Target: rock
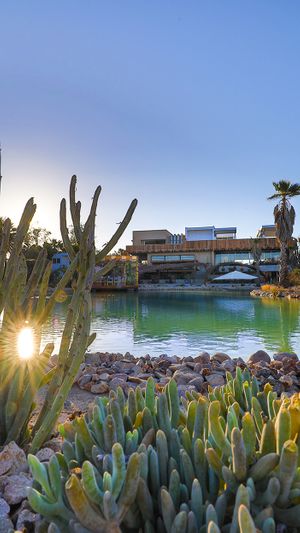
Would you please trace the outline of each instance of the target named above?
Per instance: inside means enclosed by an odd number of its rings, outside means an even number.
[[[292,360],[296,362],[298,362],[298,358],[297,354],[293,353],[283,352],[279,352],[274,354],[274,360],[277,361],[282,361],[287,358],[287,359]]]
[[[184,359],[183,359],[185,363],[192,363],[194,362],[194,358],[191,356],[186,356],[188,357],[184,357]]]
[[[193,361],[196,363],[203,364],[201,365],[206,365],[210,363],[210,354],[207,352],[201,352],[200,354],[195,357],[194,357]]]
[[[26,456],[24,451],[13,441],[6,445],[0,454],[0,476],[7,474],[17,474],[28,471],[28,466]]]
[[[110,385],[110,389],[115,390],[120,386],[125,393],[127,393],[129,386],[126,380],[118,377],[114,377],[110,382],[109,387]],[[126,378],[127,380],[127,375]]]
[[[53,449],[46,447],[44,448],[42,448],[36,453],[36,457],[42,462],[48,462],[50,459],[54,454],[54,453]]]
[[[212,367],[212,365],[209,361],[209,363],[201,364],[203,363],[196,363],[194,367],[194,372],[198,373],[202,372],[203,369],[207,369],[208,373]]]
[[[92,375],[90,374],[85,374],[78,380],[78,384],[81,388],[83,387],[87,384],[92,380]]]
[[[294,385],[294,381],[292,377],[293,376],[288,375],[284,375],[279,378],[279,381],[286,387],[292,387]]]
[[[2,498],[0,498],[0,521],[8,515],[10,511],[10,507],[6,501]]]
[[[108,381],[110,378],[110,374],[106,373],[102,373],[97,376],[99,380],[100,379],[102,381]]]
[[[198,392],[201,392],[202,388],[202,385],[204,381],[204,378],[201,376],[199,376],[193,379],[189,382],[189,386],[194,386]]]
[[[225,381],[223,375],[219,374],[214,374],[206,375],[206,379],[210,386],[212,387],[221,386],[225,384]]]
[[[221,367],[225,370],[232,373],[233,372],[235,371],[236,366],[233,360],[229,359],[222,362]]]
[[[91,389],[90,389],[92,393],[97,394],[104,394],[109,392],[109,387],[107,383],[105,382],[101,382],[93,385],[92,385]]]
[[[268,353],[262,350],[258,350],[258,351],[251,355],[248,360],[248,363],[257,363],[263,361],[270,363],[271,361],[271,359]]]
[[[213,355],[212,359],[215,361],[219,362],[220,363],[224,363],[222,362],[232,359],[226,353],[218,352],[217,353]]]
[[[34,531],[34,527],[40,518],[39,514],[34,513],[28,509],[22,509],[19,514],[17,521],[16,526],[18,530],[23,531],[26,527],[26,531]]]
[[[61,452],[63,441],[62,437],[56,437],[58,438],[53,438],[46,442],[45,441],[45,445],[47,448],[51,448],[55,453],[60,452]]]
[[[173,376],[174,380],[176,381],[178,385],[185,385],[189,383],[192,380],[199,377],[199,375],[194,372],[189,370],[189,369],[184,370],[184,368],[180,369],[182,370],[176,370],[176,371]]]
[[[0,533],[7,533],[10,531],[15,531],[14,528],[12,521],[8,518],[1,518],[0,523]]]
[[[197,391],[196,390],[194,386],[181,385],[178,385],[178,392],[179,396],[185,396],[185,395],[187,391],[192,392],[193,390]]]
[[[24,500],[27,496],[27,488],[32,486],[33,480],[29,474],[22,473],[18,475],[5,476],[6,478],[4,482],[4,491],[3,496],[7,503],[11,505],[17,504]]]

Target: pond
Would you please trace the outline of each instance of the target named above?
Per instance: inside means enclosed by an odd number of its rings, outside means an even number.
[[[193,356],[204,350],[212,354],[220,350],[232,356],[240,356],[246,358],[257,349],[263,349],[271,353],[278,351],[299,351],[300,335],[300,302],[283,300],[259,299],[237,294],[165,293],[99,293],[93,294],[93,308],[92,331],[97,332],[97,337],[89,351],[129,352],[135,355],[159,355],[163,353],[170,355]],[[43,342],[54,340],[56,351],[59,345],[59,337],[63,329],[68,303],[57,304],[52,318],[48,322],[44,330]]]

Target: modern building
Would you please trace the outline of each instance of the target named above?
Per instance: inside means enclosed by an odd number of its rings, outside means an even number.
[[[276,226],[274,225],[264,225],[258,230],[257,235],[257,237],[260,238],[276,237]]]
[[[236,239],[237,227],[217,228],[214,226],[207,226],[205,227],[185,227],[185,240],[188,241],[216,240],[221,239]]]
[[[236,238],[237,231],[236,227],[217,228],[212,226],[185,228],[185,238],[179,243],[172,242],[171,233],[167,230],[157,230],[138,232],[133,232],[133,245],[125,247],[127,252],[138,257],[139,262],[143,264],[140,270],[140,280],[144,278],[153,280],[162,279],[173,281],[179,278],[192,280],[203,279],[205,275],[218,265],[234,264],[247,265],[253,264],[252,247],[254,242],[249,238],[240,239]],[[274,226],[262,226],[260,241],[261,254],[260,269],[270,278],[277,275],[280,252],[279,242],[274,235]],[[138,240],[136,234],[143,234],[143,238]],[[291,240],[290,247],[294,248],[294,242]],[[272,236],[267,235],[268,231],[273,232]],[[157,240],[164,240],[164,242],[157,242]],[[161,232],[165,232],[162,236]]]
[[[165,229],[159,230],[149,230],[133,231],[133,236],[132,240],[133,246],[147,245],[160,244],[166,244],[171,242],[172,235],[169,231]]]

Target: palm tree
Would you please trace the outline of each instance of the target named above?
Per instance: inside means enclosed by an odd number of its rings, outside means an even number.
[[[280,242],[280,259],[279,284],[283,286],[288,286],[288,275],[289,271],[288,266],[288,248],[289,242],[292,237],[295,218],[295,211],[289,200],[291,198],[300,195],[300,184],[297,183],[293,184],[289,181],[281,180],[278,182],[272,182],[276,192],[268,198],[269,200],[278,199],[280,200],[274,209],[274,217],[276,228],[276,235]]]

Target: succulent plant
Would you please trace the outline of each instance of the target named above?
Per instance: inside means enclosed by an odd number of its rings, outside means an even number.
[[[30,442],[31,451],[36,451],[48,437],[54,426],[79,368],[87,348],[93,341],[95,336],[90,334],[91,306],[90,292],[93,281],[109,269],[111,263],[96,272],[95,267],[107,254],[113,248],[127,226],[138,202],[133,201],[114,235],[100,252],[96,254],[94,237],[96,210],[101,188],[96,188],[89,215],[85,224],[81,225],[80,212],[81,204],[75,200],[76,176],[72,176],[70,187],[70,210],[79,252],[75,252],[69,238],[66,220],[66,201],[62,199],[60,213],[60,225],[64,247],[70,258],[70,266],[61,278],[51,296],[47,298],[48,286],[52,265],[46,258],[46,250],[41,250],[29,278],[23,250],[23,244],[36,208],[32,198],[27,203],[15,234],[13,244],[10,243],[11,222],[6,218],[0,238],[0,312],[3,316],[0,332],[0,401],[2,407],[0,411],[0,446],[13,440],[22,445]],[[54,346],[50,342],[42,351],[40,350],[42,326],[51,314],[56,301],[64,294],[63,290],[75,274],[77,279],[68,309],[65,325],[60,344],[57,365],[47,372],[48,365]],[[17,351],[17,340],[19,333],[25,327],[30,328],[34,337],[34,346],[33,357],[29,359],[19,359]],[[31,431],[28,424],[33,409],[37,391],[48,383],[48,391],[41,411]]]
[[[239,532],[246,533],[258,530],[267,533],[273,533],[277,523],[285,523],[291,532],[300,528],[300,473],[297,434],[291,440],[292,430],[288,431],[290,411],[295,404],[295,398],[276,398],[270,386],[260,391],[255,379],[238,369],[235,377],[228,376],[225,386],[209,390],[208,398],[197,393],[187,394],[186,398],[179,399],[176,382],[171,380],[161,394],[156,394],[154,380],[150,377],[143,392],[140,388],[130,390],[126,399],[121,389],[111,391],[108,398],[98,398],[92,411],[59,427],[64,439],[62,450],[56,457],[60,467],[61,487],[54,502],[63,494],[63,501],[74,518],[66,514],[53,515],[54,524],[69,531],[123,531],[168,532]],[[119,490],[132,457],[140,458],[134,493],[126,513],[119,511]],[[41,512],[37,502],[39,497],[47,499],[49,490],[43,483],[43,476],[35,473],[38,464],[36,458],[29,457],[29,463],[37,485],[29,493],[29,501],[34,509]],[[70,495],[69,486],[81,494],[80,502],[86,502],[101,518],[95,528],[85,521],[85,514]],[[108,516],[117,517],[117,522],[105,523]],[[115,509],[108,512],[106,501]],[[277,451],[278,441],[283,446]]]

